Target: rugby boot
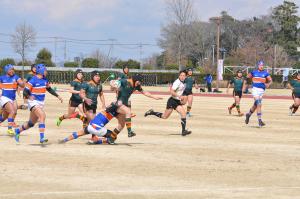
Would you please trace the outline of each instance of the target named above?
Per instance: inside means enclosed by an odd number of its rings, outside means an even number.
[[[192,133],[192,131],[186,130],[185,129],[182,133],[182,136],[184,136],[188,135]]]
[[[152,109],[148,110],[144,115],[144,117],[148,117],[146,116],[153,114],[154,110]]]

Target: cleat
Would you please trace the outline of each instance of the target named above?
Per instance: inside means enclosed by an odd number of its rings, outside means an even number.
[[[15,135],[15,133],[13,129],[8,129],[7,132],[8,135],[13,136]]]
[[[250,117],[251,115],[247,113],[246,116],[245,123],[248,124],[250,119]]]
[[[107,143],[110,145],[115,145],[114,139],[112,137],[108,137],[107,139]]]
[[[56,125],[59,127],[62,121],[61,119],[60,121],[59,117],[56,121]]]
[[[182,133],[182,136],[184,136],[188,135],[192,133],[192,131],[186,130],[185,129]]]
[[[231,116],[231,111],[232,111],[230,107],[228,107],[228,111]]]
[[[293,106],[289,107],[289,116],[294,116],[296,114],[294,113],[293,112],[293,107],[291,107]]]
[[[144,117],[148,117],[147,116],[152,114],[154,112],[153,109],[151,109],[147,111],[144,115]]]
[[[131,118],[136,117],[136,114],[132,113],[131,114]]]
[[[239,113],[238,116],[240,117],[244,116],[244,113]]]
[[[20,130],[19,129],[15,129],[15,136],[14,137],[16,142],[19,143],[20,134]]]
[[[137,135],[132,131],[129,131],[131,132],[128,132],[128,137],[133,137]]]
[[[48,142],[48,139],[46,138],[41,138],[40,141],[41,144]]]
[[[87,144],[90,145],[95,145],[96,143],[91,139],[92,140],[88,140]]]
[[[266,125],[262,120],[259,120],[259,126],[260,128]]]
[[[185,115],[188,117],[192,117],[191,113],[189,112]]]

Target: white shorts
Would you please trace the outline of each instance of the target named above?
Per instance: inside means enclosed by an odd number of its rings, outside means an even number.
[[[4,107],[3,106],[9,102],[12,102],[10,103],[14,104],[14,100],[13,100],[9,98],[4,96],[1,96],[0,100],[0,104],[3,109]]]
[[[31,110],[32,108],[37,106],[43,109],[44,105],[44,102],[39,101],[35,100],[28,100],[28,109]]]
[[[262,98],[263,97],[265,90],[261,88],[253,87],[252,90],[252,94],[254,98],[259,98],[257,97]]]
[[[101,137],[105,136],[107,132],[107,129],[105,128],[104,127],[98,130],[94,128],[90,123],[87,128],[88,132],[91,134]]]

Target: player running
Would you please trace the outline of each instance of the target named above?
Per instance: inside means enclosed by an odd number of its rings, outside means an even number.
[[[241,113],[240,108],[240,101],[242,97],[243,91],[245,84],[245,78],[244,80],[242,71],[238,70],[236,74],[236,77],[232,78],[228,85],[227,89],[227,93],[229,93],[229,89],[232,84],[234,87],[233,93],[234,103],[229,107],[228,108],[229,114],[231,114],[233,108],[236,107],[236,108],[238,112],[238,116],[243,116],[243,113]]]
[[[99,113],[89,122],[88,126],[83,129],[78,131],[79,132],[74,132],[69,136],[59,141],[60,144],[65,143],[78,138],[85,135],[90,134],[94,135],[92,139],[92,140],[89,141],[89,144],[103,144],[107,143],[110,144],[114,144],[114,140],[115,140],[111,135],[113,132],[105,128],[105,125],[109,123],[111,119],[112,119],[118,115],[117,110],[117,105],[113,104],[112,104],[104,110]]]
[[[194,79],[192,76],[193,74],[193,70],[192,68],[188,68],[187,71],[187,76],[185,80],[186,87],[183,93],[183,96],[187,96],[187,114],[186,112],[187,117],[191,117],[191,113],[190,112],[192,107],[193,99],[193,93],[192,91],[194,84],[196,89],[198,89],[199,88]]]
[[[141,86],[142,82],[142,76],[138,74],[137,74],[128,79],[113,80],[111,81],[110,82],[111,87],[118,90],[117,101],[118,108],[117,112],[125,115],[125,122],[127,129],[128,133],[128,137],[132,137],[136,135],[132,129],[131,117],[131,110],[129,106],[128,107],[128,102],[130,97],[134,91],[138,91],[145,96],[153,99],[158,100],[163,99],[160,97],[154,96],[149,92],[143,90]]]
[[[83,100],[83,106],[84,114],[85,112],[87,119],[87,123],[84,125],[87,125],[89,121],[91,121],[95,116],[97,108],[98,101],[97,99],[99,95],[102,105],[102,109],[105,109],[105,100],[103,92],[103,89],[100,80],[100,73],[97,71],[92,71],[91,74],[91,80],[88,82],[83,83],[80,92],[80,96]]]
[[[36,75],[36,69],[35,64],[32,64],[31,67],[31,71],[25,75],[25,78],[24,83],[29,82],[29,81],[32,77]],[[27,104],[28,104],[27,100],[24,96],[23,94],[23,99],[24,103],[22,105],[18,106],[18,109],[21,109],[26,110],[28,108]],[[18,89],[18,92],[20,92],[20,90],[23,90],[23,88],[19,88],[21,89]]]
[[[4,69],[5,75],[0,76],[0,87],[2,90],[2,94],[0,100],[0,104],[2,108],[2,113],[0,116],[0,123],[1,123],[7,119],[8,123],[8,128],[7,133],[10,135],[14,135],[13,127],[14,125],[14,119],[16,116],[17,112],[16,93],[18,86],[22,88],[23,86],[24,88],[24,83],[19,76],[15,74],[14,67],[12,64],[7,64],[9,65],[4,66]]]
[[[65,119],[69,119],[71,118],[70,116],[75,113],[76,114],[76,118],[81,119],[84,123],[85,121],[85,114],[81,115],[79,113],[75,112],[77,107],[81,113],[85,113],[83,111],[82,102],[83,102],[79,94],[82,87],[83,81],[83,72],[81,69],[77,69],[75,73],[75,78],[70,84],[72,88],[70,88],[68,89],[71,94],[72,92],[72,95],[69,101],[68,112],[68,113],[63,115],[58,118],[56,122],[57,126],[60,126],[61,122]]]
[[[182,96],[184,91],[186,86],[185,86],[184,82],[186,78],[186,71],[180,71],[178,79],[174,81],[170,91],[171,92],[171,96],[168,100],[165,112],[163,113],[159,112],[155,112],[152,108],[146,112],[144,116],[146,117],[150,115],[153,115],[163,119],[165,119],[169,118],[169,117],[173,111],[174,110],[175,110],[180,114],[181,118],[181,124],[182,128],[181,135],[185,136],[192,133],[192,132],[187,130],[186,127],[186,112],[183,106],[186,102],[186,96]]]
[[[256,109],[257,113],[258,123],[259,127],[265,126],[265,124],[262,120],[262,110],[261,112],[262,106],[262,99],[266,88],[269,88],[272,82],[272,79],[268,72],[264,69],[264,63],[263,61],[259,61],[257,65],[257,69],[248,74],[248,78],[252,78],[252,93],[254,100],[254,104],[246,115],[245,123],[248,124],[251,116],[255,111]]]
[[[37,64],[36,67],[36,75],[30,79],[30,81],[26,83],[26,86],[24,90],[24,95],[28,100],[28,105],[30,112],[29,120],[20,127],[15,129],[15,138],[16,142],[19,142],[20,133],[23,131],[28,129],[32,127],[39,121],[40,142],[42,144],[48,141],[48,139],[44,137],[45,125],[45,121],[46,115],[44,109],[44,104],[46,92],[47,91],[51,94],[57,97],[61,102],[62,104],[63,100],[53,89],[52,89],[47,79],[46,80],[47,70],[44,64]]]
[[[296,78],[290,81],[288,85],[289,88],[293,90],[292,94],[294,102],[290,108],[289,107],[290,111],[290,115],[292,116],[295,115],[295,114],[299,107],[300,103],[300,71],[298,71],[296,75]]]

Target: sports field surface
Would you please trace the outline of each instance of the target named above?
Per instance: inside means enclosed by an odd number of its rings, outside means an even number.
[[[244,125],[244,117],[237,117],[235,112],[230,116],[227,111],[227,107],[234,101],[231,97],[224,95],[205,95],[195,96],[192,111],[192,117],[187,120],[188,129],[192,130],[192,134],[185,137],[180,136],[180,116],[174,112],[168,120],[162,120],[152,116],[144,118],[144,112],[151,108],[160,111],[164,111],[169,95],[162,95],[165,99],[158,101],[153,100],[141,95],[133,95],[131,99],[133,112],[138,115],[133,119],[133,128],[138,136],[128,139],[126,128],[121,132],[115,145],[86,145],[90,135],[65,144],[58,144],[57,140],[65,137],[81,128],[81,122],[75,119],[63,121],[60,127],[56,127],[55,122],[56,118],[66,112],[70,93],[60,93],[66,101],[62,104],[53,96],[47,93],[45,110],[47,114],[46,125],[46,135],[49,139],[49,143],[43,146],[39,145],[39,136],[37,126],[21,134],[20,144],[16,145],[14,139],[6,134],[6,127],[0,127],[0,198],[15,199],[37,199],[44,198],[55,199],[124,198],[129,199],[170,198],[174,199],[189,198],[209,198],[213,199],[224,198],[228,199],[237,198],[273,199],[300,198],[300,112],[295,116],[288,116],[288,108],[292,102],[289,90],[268,90],[266,96],[275,96],[263,100],[263,119],[266,124],[264,128],[257,128],[257,119],[254,113],[248,126]],[[16,120],[18,124],[28,120],[29,110],[19,110]],[[241,104],[241,110],[245,113],[253,103],[252,98],[243,98]],[[164,94],[168,92],[168,88],[148,87],[144,90],[160,91],[156,94]],[[115,94],[107,92],[105,96],[107,104],[115,98]],[[111,130],[117,125],[115,119],[108,126]]]

